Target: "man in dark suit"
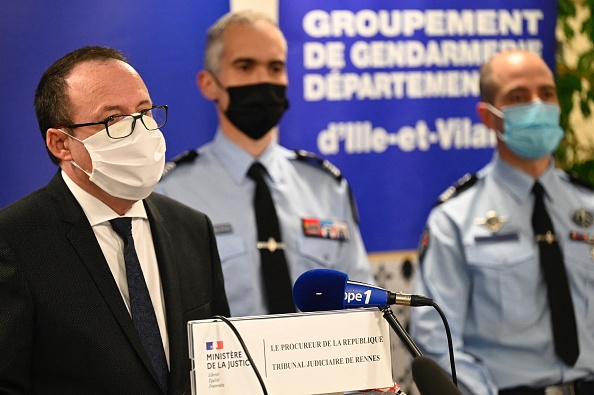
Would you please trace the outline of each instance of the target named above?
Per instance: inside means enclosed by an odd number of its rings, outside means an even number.
[[[151,191],[163,172],[165,142],[159,129],[166,121],[167,107],[153,105],[147,89],[139,75],[118,51],[103,47],[84,47],[66,55],[46,70],[36,91],[35,104],[40,129],[50,156],[60,169],[48,185],[0,211],[0,393],[73,394],[189,394],[190,366],[186,323],[190,320],[230,314],[211,221],[202,213]],[[127,231],[118,231],[117,221],[132,225]],[[130,273],[134,263],[141,268],[134,278]],[[157,339],[149,348],[147,339]]]

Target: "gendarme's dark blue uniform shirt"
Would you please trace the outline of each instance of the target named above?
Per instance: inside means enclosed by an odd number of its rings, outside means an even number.
[[[164,177],[155,190],[208,214],[214,226],[225,279],[225,286],[232,316],[241,316],[267,314],[260,271],[260,254],[257,248],[257,232],[253,209],[254,181],[246,176],[254,158],[230,141],[219,130],[213,141],[198,150],[199,156],[191,163],[180,165]],[[269,175],[266,180],[270,188],[279,219],[286,257],[293,282],[304,272],[316,268],[329,268],[346,272],[352,280],[374,283],[358,225],[354,219],[347,182],[332,175],[316,166],[296,159],[295,152],[288,150],[273,142],[258,159],[265,167]]]
[[[428,238],[414,292],[434,298],[448,318],[453,337],[458,378],[463,387],[471,389],[471,393],[496,395],[499,389],[523,386],[539,387],[584,378],[594,379],[594,245],[570,238],[570,232],[594,237],[594,226],[591,222],[573,218],[577,212],[594,214],[594,191],[572,182],[567,174],[551,166],[539,179],[546,191],[545,203],[554,226],[565,261],[578,327],[580,355],[575,367],[569,368],[555,355],[546,288],[539,262],[538,246],[535,241],[531,223],[534,201],[531,191],[535,179],[506,163],[496,154],[492,162],[480,171],[474,184],[433,209],[427,222]],[[449,357],[443,325],[438,315],[430,309],[413,309],[411,334],[422,350],[449,371]]]

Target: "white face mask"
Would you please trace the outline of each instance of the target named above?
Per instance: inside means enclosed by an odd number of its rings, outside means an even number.
[[[89,180],[114,197],[130,200],[141,200],[149,196],[160,179],[164,170],[166,145],[163,135],[159,129],[148,131],[139,118],[135,124],[133,133],[127,137],[119,139],[113,139],[109,137],[105,129],[83,140],[78,139],[71,135],[67,135],[82,143],[89,153],[92,163],[92,172],[90,173],[83,169],[72,160],[71,163],[89,176]],[[114,135],[128,133],[133,121],[133,117],[128,117],[109,127],[110,133]],[[144,122],[154,122],[151,118],[145,117]]]

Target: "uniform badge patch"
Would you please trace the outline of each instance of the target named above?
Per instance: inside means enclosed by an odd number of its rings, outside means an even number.
[[[227,223],[228,224],[217,224],[213,225],[213,229],[216,236],[217,235],[231,233],[233,232],[232,227],[232,225]]]
[[[430,232],[429,227],[425,227],[419,241],[418,252],[419,258],[419,262],[422,263],[425,254],[429,246],[430,240]]]
[[[476,218],[475,221],[476,225],[481,225],[487,228],[490,232],[494,233],[500,230],[504,223],[508,221],[508,216],[499,216],[495,211],[491,210],[487,212],[487,213],[485,218]]]
[[[577,241],[581,241],[587,243],[591,246],[594,246],[594,236],[589,235],[580,233],[573,231],[571,231],[569,236],[571,240]],[[593,261],[594,261],[594,247],[592,247],[590,252],[590,256]]]
[[[334,240],[347,241],[350,237],[348,226],[345,222],[334,220],[327,220],[315,218],[302,218],[302,226],[305,236],[322,238]]]
[[[512,232],[513,233],[497,234],[493,234],[489,236],[475,236],[474,238],[476,243],[497,242],[519,241],[519,237],[518,233]]]
[[[579,226],[584,228],[589,227],[593,224],[594,220],[594,216],[592,212],[585,209],[585,208],[584,208],[577,209],[572,218],[574,222],[575,223]]]
[[[580,233],[571,230],[570,235],[570,239],[576,241],[582,241],[592,245],[594,245],[594,237],[589,235]]]

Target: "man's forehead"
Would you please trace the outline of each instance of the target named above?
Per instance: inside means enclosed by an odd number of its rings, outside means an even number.
[[[525,52],[513,52],[506,55],[502,55],[507,63],[511,64],[512,65],[520,65],[530,58],[534,58],[535,56],[529,53]]]
[[[136,77],[137,73],[129,64],[116,59],[110,59],[108,60],[91,60],[79,63],[73,67],[66,80],[69,86],[76,84],[85,84],[101,82],[105,80],[106,76],[114,77],[114,75],[123,76],[132,76]]]
[[[286,45],[282,34],[277,26],[266,20],[259,20],[252,24],[242,23],[234,23],[228,26],[223,33],[224,51],[224,55],[230,56],[234,58],[256,58],[261,55],[264,49],[269,49],[270,46],[278,46],[278,49],[282,50],[282,58],[286,57]],[[254,36],[258,36],[258,40],[253,40]],[[261,48],[264,46],[268,48]]]
[[[503,57],[493,64],[493,76],[498,85],[506,85],[508,90],[512,90],[516,86],[535,86],[546,88],[546,87],[555,86],[554,78],[552,73],[544,61],[535,55],[525,56],[521,53],[515,53],[505,57]]]
[[[536,54],[529,52],[513,52],[506,55],[502,55],[497,59],[495,61],[493,68],[503,74],[518,75],[538,73],[544,75],[552,75],[552,73],[542,58]]]
[[[150,97],[147,89],[142,79],[131,65],[117,60],[110,60],[106,61],[90,61],[81,63],[74,67],[70,75],[66,78],[67,86],[66,94],[71,99],[76,99],[70,104],[75,108],[79,107],[89,111],[100,113],[112,109],[126,108],[131,102],[135,105],[145,103],[150,103]]]

